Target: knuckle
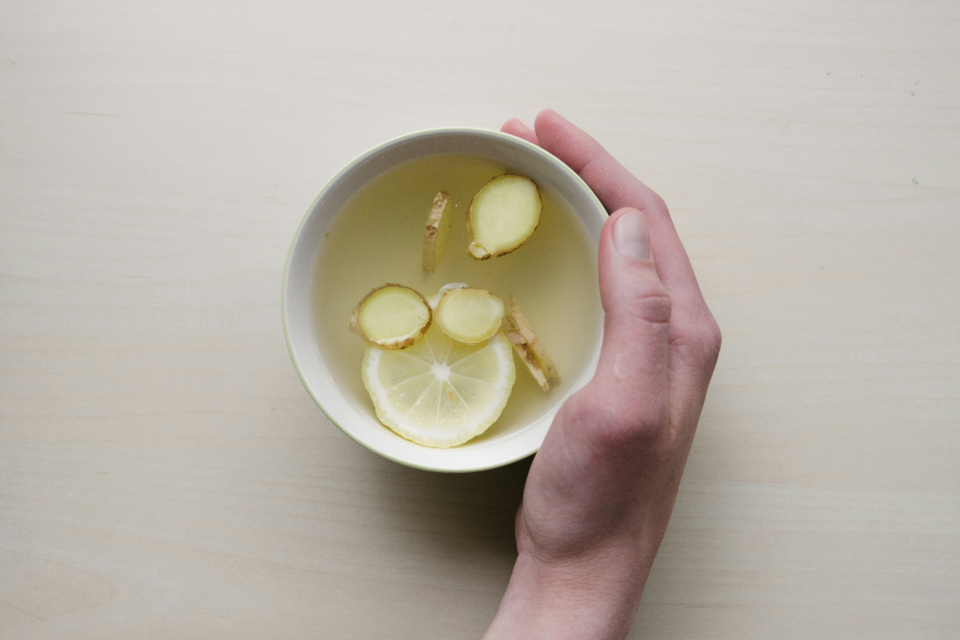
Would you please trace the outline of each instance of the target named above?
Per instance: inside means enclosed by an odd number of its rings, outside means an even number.
[[[639,179],[632,175],[616,160],[605,151],[598,150],[583,161],[579,169],[575,168],[581,176],[594,190],[603,192],[607,201],[617,203],[618,207],[627,203],[647,213],[651,212],[670,219],[669,209],[664,199]]]
[[[628,408],[616,411],[608,419],[600,436],[600,441],[609,448],[618,448],[622,447],[647,449],[659,442],[664,430],[665,421],[662,417],[659,407],[641,407]]]
[[[654,324],[665,324],[669,322],[672,312],[672,300],[666,289],[660,281],[654,277],[645,277],[645,282],[638,283],[625,291],[621,290],[619,297],[615,299],[616,304],[605,304],[605,311],[609,314],[626,316],[625,320],[641,321]]]
[[[669,322],[672,312],[672,301],[664,286],[661,284],[648,291],[639,294],[635,297],[635,301],[638,311],[637,315],[644,321],[655,324],[665,324]]]
[[[670,217],[670,214],[668,206],[664,199],[658,194],[652,190],[649,190],[650,205],[653,209],[658,211],[668,218]]]
[[[647,447],[659,441],[664,432],[667,421],[664,412],[662,403],[657,398],[641,397],[638,392],[623,394],[595,393],[579,394],[575,398],[580,401],[573,403],[574,417],[580,427],[590,432],[593,440],[598,446],[605,450],[609,449]]]
[[[694,341],[698,355],[705,360],[715,363],[718,359],[722,344],[722,334],[718,324],[711,314],[707,317],[698,327]]]

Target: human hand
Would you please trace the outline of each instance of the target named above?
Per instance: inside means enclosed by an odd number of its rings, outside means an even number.
[[[630,629],[653,560],[665,533],[708,386],[720,351],[721,333],[702,296],[688,258],[662,199],[625,169],[591,137],[549,109],[539,114],[533,131],[514,118],[502,130],[537,144],[563,161],[583,178],[611,214],[602,231],[599,250],[600,293],[605,314],[603,346],[595,378],[562,406],[532,464],[516,521],[518,559],[508,588],[486,638],[623,638]]]

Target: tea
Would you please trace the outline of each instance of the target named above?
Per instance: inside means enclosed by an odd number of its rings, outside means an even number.
[[[505,300],[515,295],[530,323],[554,361],[561,376],[545,394],[522,364],[518,362],[516,382],[506,407],[495,425],[472,443],[491,438],[537,418],[559,402],[587,367],[602,321],[597,280],[596,254],[583,224],[566,203],[545,185],[539,185],[543,204],[538,228],[524,245],[510,254],[481,261],[469,256],[465,215],[475,194],[489,181],[511,169],[483,157],[471,155],[438,155],[411,161],[385,172],[368,183],[349,200],[327,230],[315,268],[313,309],[318,342],[324,359],[343,393],[373,413],[373,406],[359,374],[366,344],[348,331],[351,314],[358,301],[372,289],[387,282],[409,286],[430,298],[446,283],[460,282],[485,289]],[[426,216],[438,191],[450,193],[453,219],[447,251],[433,273],[422,270],[422,251]]]

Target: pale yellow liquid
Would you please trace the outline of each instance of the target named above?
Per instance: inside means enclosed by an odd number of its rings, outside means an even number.
[[[597,277],[596,252],[581,221],[561,198],[540,186],[543,205],[540,222],[532,237],[516,252],[479,262],[468,255],[465,215],[475,194],[493,177],[508,172],[507,168],[482,157],[466,155],[444,155],[415,160],[381,174],[351,198],[328,229],[317,263],[313,289],[315,326],[322,355],[344,395],[374,413],[373,405],[361,381],[361,366],[366,344],[347,329],[353,308],[371,289],[388,282],[409,286],[429,298],[444,284],[458,282],[486,289],[506,302],[509,295],[516,297],[535,332],[558,367],[562,380],[551,383],[551,391],[544,393],[519,358],[514,357],[517,370],[515,387],[500,418],[486,433],[470,442],[486,440],[534,420],[558,402],[586,369],[602,323]],[[446,252],[433,274],[422,271],[421,262],[426,218],[438,190],[451,194],[453,223]]]

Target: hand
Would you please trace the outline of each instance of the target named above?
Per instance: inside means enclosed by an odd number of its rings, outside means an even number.
[[[721,333],[702,296],[689,261],[663,200],[626,170],[591,137],[549,109],[538,115],[533,131],[514,118],[502,130],[542,146],[576,171],[612,213],[601,234],[599,253],[600,290],[605,316],[603,348],[595,378],[563,405],[532,464],[516,521],[518,559],[506,593],[486,638],[624,638],[632,624],[648,574],[668,523],[686,460],[720,348]]]

